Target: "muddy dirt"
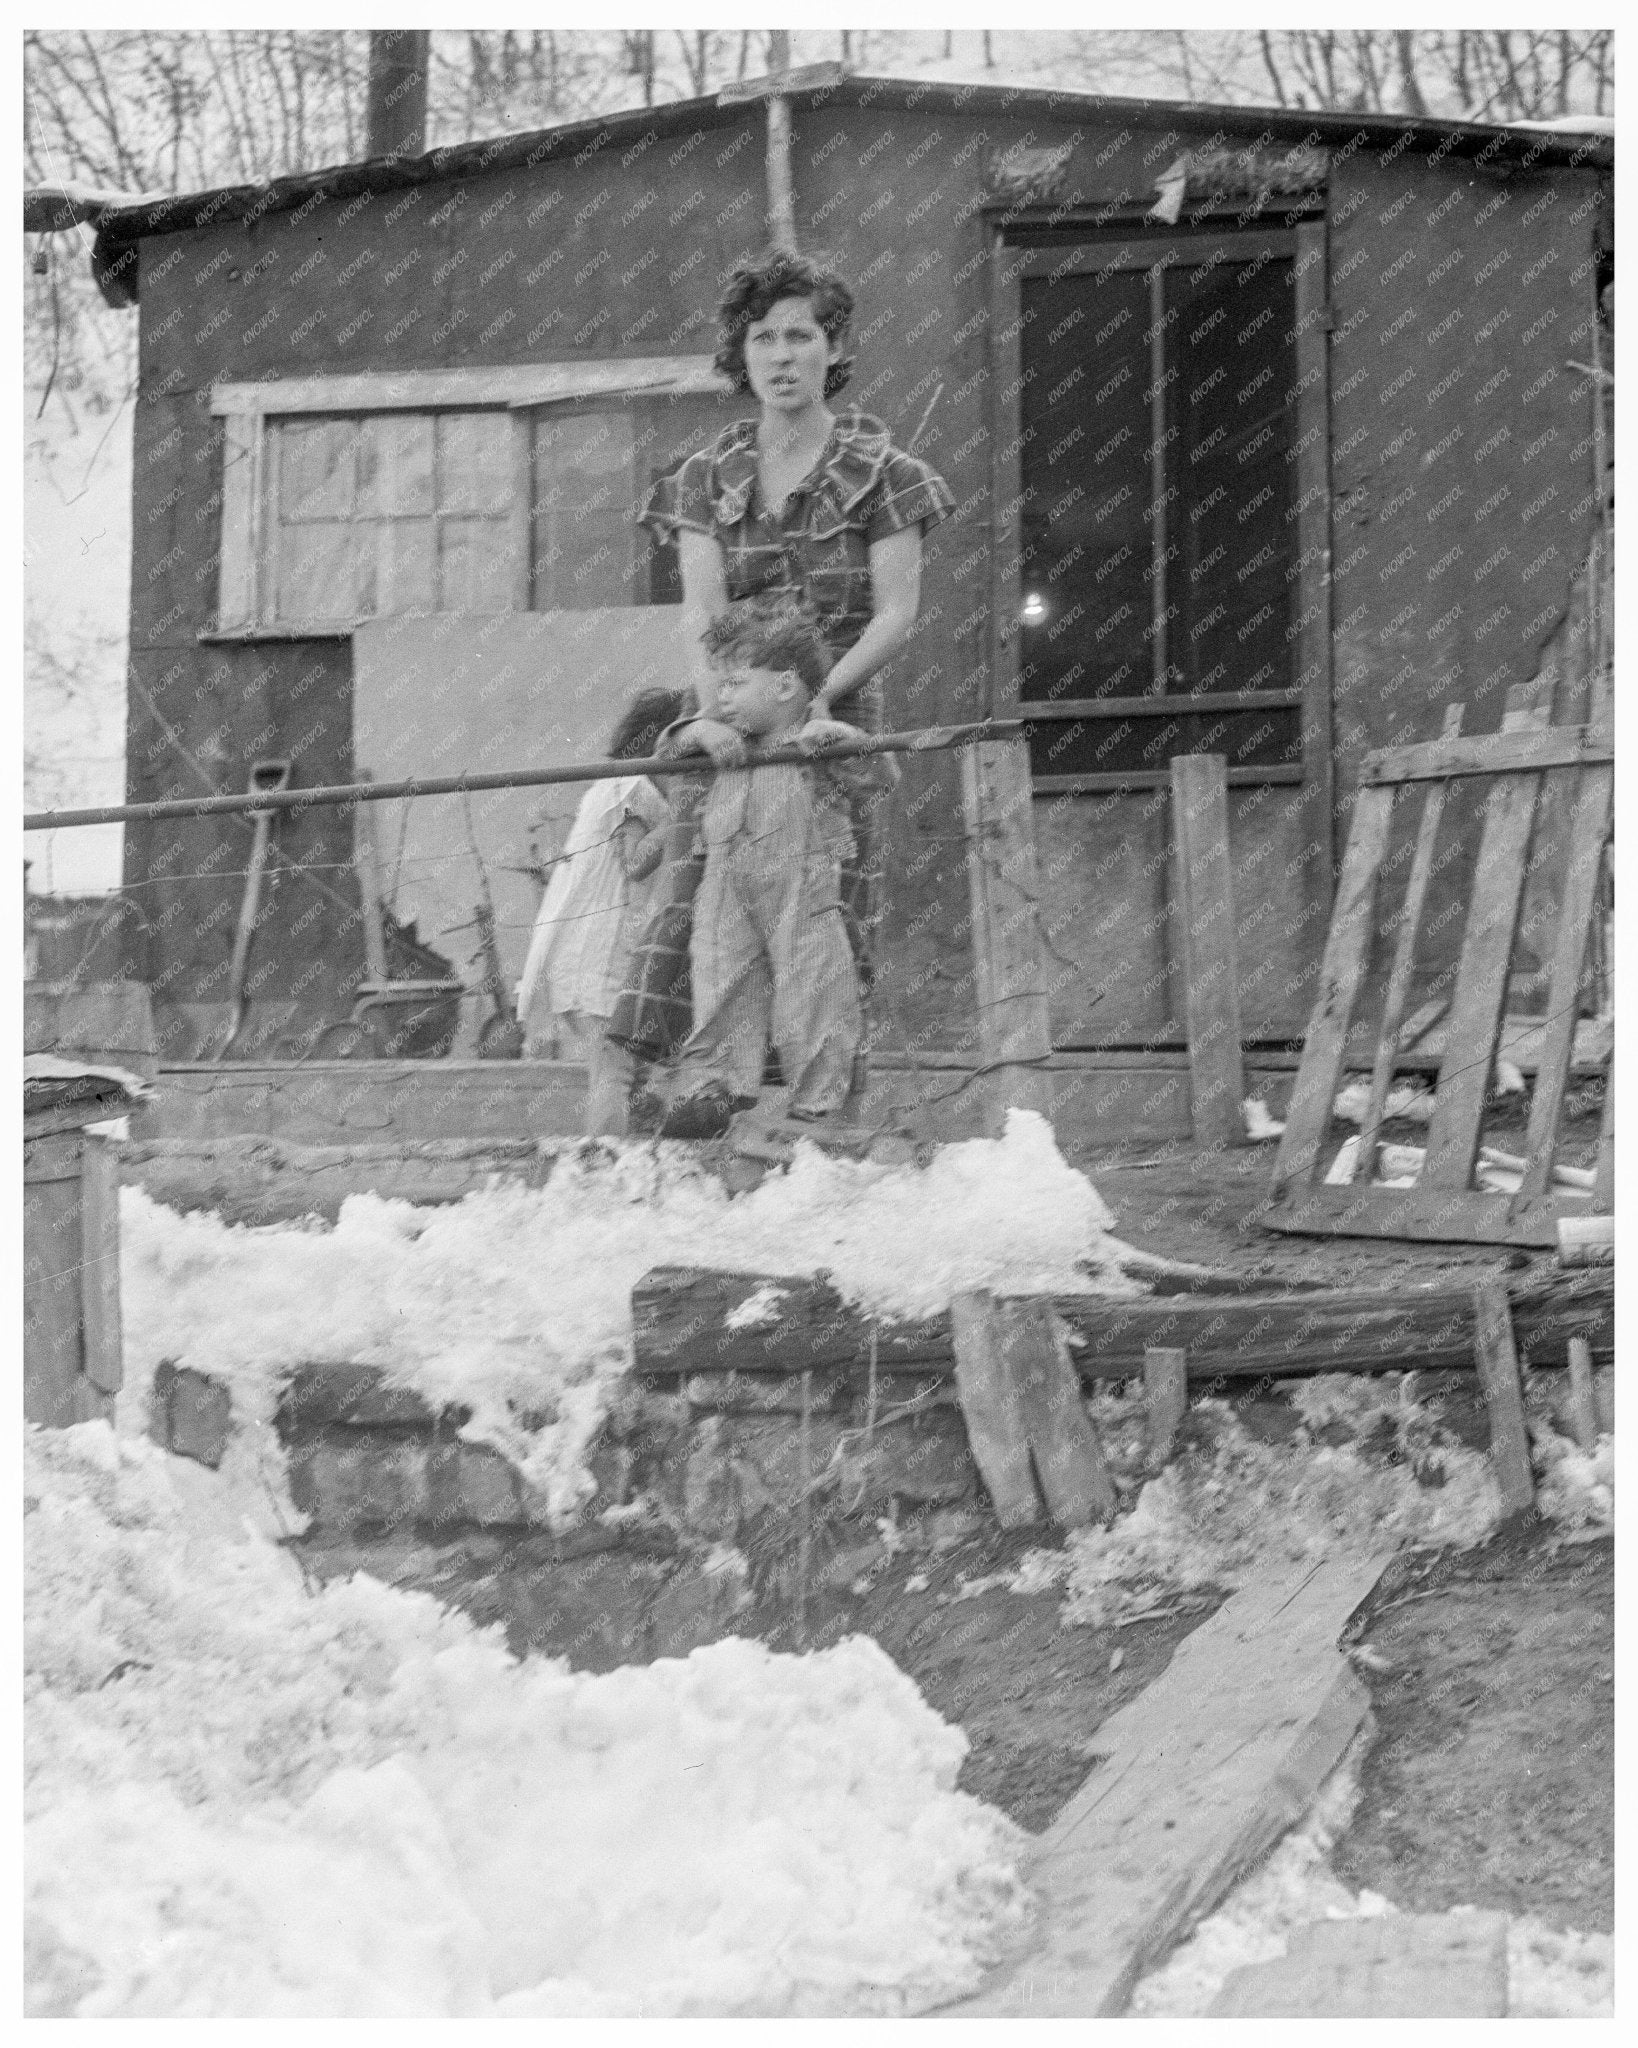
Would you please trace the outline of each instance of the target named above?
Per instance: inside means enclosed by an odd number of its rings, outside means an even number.
[[[872,1636],[914,1680],[934,1710],[961,1725],[972,1746],[958,1783],[1035,1833],[1045,1830],[1092,1769],[1097,1727],[1164,1670],[1178,1644],[1222,1602],[1223,1593],[1176,1594],[1160,1602],[1169,1613],[1112,1629],[1060,1625],[1062,1586],[1027,1595],[999,1588],[962,1595],[959,1587],[1013,1569],[1027,1550],[1059,1548],[1060,1531],[1001,1532],[986,1516],[982,1526],[940,1554],[902,1551],[856,1592],[841,1587],[808,1600],[805,1646],[817,1649],[853,1632]],[[763,1607],[747,1615],[744,1626],[774,1648],[795,1649],[804,1638],[790,1609]]]
[[[1379,1734],[1362,1770],[1362,1802],[1330,1861],[1350,1886],[1372,1888],[1405,1910],[1439,1911],[1464,1903],[1535,1915],[1557,1929],[1613,1930],[1613,1542],[1552,1546],[1535,1518],[1521,1518],[1487,1545],[1466,1552],[1416,1555],[1396,1564],[1366,1609],[1359,1667],[1371,1690]]]

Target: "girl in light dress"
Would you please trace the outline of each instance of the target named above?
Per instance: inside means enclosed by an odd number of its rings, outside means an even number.
[[[661,864],[670,810],[666,796],[645,776],[595,781],[582,799],[538,911],[518,990],[518,1015],[525,1028],[525,1056],[579,1059],[589,1068],[585,1128],[588,1135],[624,1136],[637,1069],[636,1053],[605,1035],[637,940],[647,921],[650,879]],[[691,699],[686,692],[651,688],[632,698],[610,738],[608,758],[632,761],[653,755],[660,733],[683,713]]]

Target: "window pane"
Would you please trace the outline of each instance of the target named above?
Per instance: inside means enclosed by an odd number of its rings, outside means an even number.
[[[1177,315],[1168,334],[1168,364],[1177,370],[1169,395],[1169,417],[1179,429],[1168,450],[1168,482],[1189,515],[1172,523],[1178,554],[1168,576],[1168,592],[1179,610],[1168,639],[1174,689],[1193,691],[1284,688],[1292,681],[1290,617],[1297,530],[1291,512],[1295,402],[1294,285],[1291,261],[1167,271],[1165,304]]]
[[[369,537],[363,550],[366,559],[373,562],[374,572],[370,609],[371,614],[388,615],[437,609],[437,541],[435,520],[428,518],[402,518],[375,522],[363,530]]]
[[[511,497],[512,422],[509,413],[458,413],[442,415],[438,420],[438,510],[468,514],[499,514],[508,508]]]
[[[354,457],[359,423],[346,419],[313,421],[297,420],[284,423],[280,429],[280,515],[286,521],[344,520],[352,515],[354,495]]]
[[[546,415],[537,422],[535,453],[535,609],[585,609],[632,604],[637,540],[633,416],[626,408],[573,414]]]
[[[424,515],[433,512],[434,423],[430,416],[387,414],[366,418],[361,424],[359,449],[358,514],[363,517]]]
[[[451,518],[439,522],[441,533],[438,607],[443,610],[498,611],[509,609],[509,583],[511,567],[508,546],[508,523],[501,519]]]
[[[284,526],[277,529],[277,554],[273,616],[277,621],[344,620],[362,615],[359,568],[361,529],[329,524]]]
[[[1019,412],[1022,431],[1021,694],[1028,699],[1142,695],[1153,687],[1152,500],[1149,277],[1141,271],[1025,279],[1024,391]],[[1069,772],[1056,764],[1037,735],[1036,768],[1039,773]]]

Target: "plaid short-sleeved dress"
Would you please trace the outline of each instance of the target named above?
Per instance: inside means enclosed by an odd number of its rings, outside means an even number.
[[[708,534],[721,546],[728,599],[735,602],[773,588],[801,592],[814,607],[833,660],[857,642],[873,615],[869,549],[874,542],[914,526],[924,533],[952,512],[956,500],[944,480],[928,465],[894,446],[886,426],[872,415],[849,411],[837,414],[823,455],[777,515],[758,502],[757,420],[741,419],[655,485],[640,522],[659,538],[687,530]],[[686,1027],[665,1045],[661,1029],[640,1029],[643,1012],[669,1008],[673,1024],[681,1020],[674,1000],[662,1004],[659,989],[676,990],[686,978],[686,937],[680,969],[675,946],[681,923],[673,908],[659,954],[644,941],[634,959],[631,981],[610,1033],[662,1053],[686,1037]],[[869,938],[879,895],[874,805],[866,802],[853,813],[856,857],[843,874],[843,898],[864,978],[869,973]],[[874,678],[833,702],[833,716],[872,733],[885,729],[881,684]],[[679,876],[657,893],[656,938],[669,905],[692,897],[692,888]]]

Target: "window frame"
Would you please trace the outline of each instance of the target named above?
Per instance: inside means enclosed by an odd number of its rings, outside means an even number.
[[[1123,222],[1105,232],[1072,214],[1061,241],[1046,245],[1009,239],[1006,220],[989,219],[992,540],[990,714],[1044,724],[1119,719],[1155,719],[1277,706],[1297,711],[1301,744],[1301,763],[1230,768],[1232,785],[1285,784],[1320,788],[1322,812],[1329,818],[1332,787],[1328,336],[1329,316],[1325,221],[1313,218],[1243,227],[1237,220],[1168,231],[1149,220]],[[1298,381],[1298,457],[1293,463],[1294,496],[1306,506],[1297,531],[1300,572],[1294,590],[1293,681],[1278,691],[1161,694],[1038,704],[1021,699],[1019,606],[1022,590],[1022,459],[1018,416],[1022,374],[1022,278],[1097,269],[1150,270],[1157,265],[1197,267],[1202,260],[1243,261],[1264,252],[1293,260]],[[1163,769],[1034,776],[1036,794],[1102,794],[1164,787],[1171,776]]]
[[[266,552],[277,484],[278,437],[268,424],[293,418],[391,412],[504,411],[512,416],[512,506],[507,524],[510,573],[503,579],[509,610],[531,610],[534,432],[536,418],[549,408],[582,409],[590,402],[686,395],[723,395],[728,388],[709,355],[654,358],[603,359],[447,370],[354,372],[251,382],[222,380],[211,388],[211,414],[222,421],[222,510],[216,621],[202,640],[329,639],[347,636],[358,621],[314,620],[274,621]]]

